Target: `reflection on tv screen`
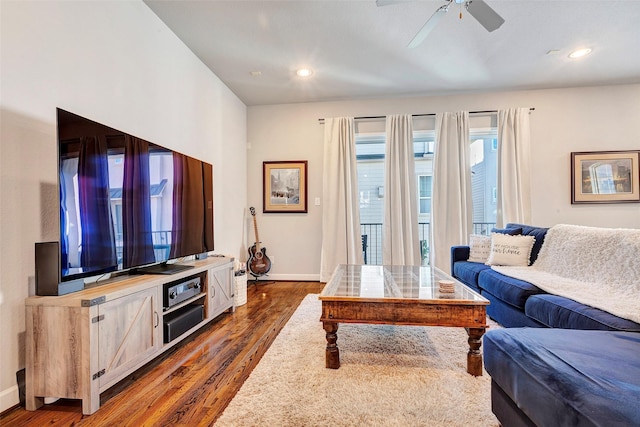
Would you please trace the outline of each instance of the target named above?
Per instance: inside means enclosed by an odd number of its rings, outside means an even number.
[[[61,254],[61,277],[65,280],[147,265],[213,250],[213,189],[211,165],[62,110],[58,110]]]

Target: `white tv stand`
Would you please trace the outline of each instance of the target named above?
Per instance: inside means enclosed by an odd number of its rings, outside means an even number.
[[[233,259],[225,257],[211,257],[187,263],[195,267],[172,275],[136,275],[63,296],[35,296],[26,298],[26,410],[35,410],[43,405],[45,397],[82,399],[82,414],[92,414],[100,408],[100,394],[134,371],[175,345],[222,313],[233,308],[234,297]],[[163,306],[163,286],[167,283],[204,274],[202,292],[166,310]],[[184,310],[192,309],[195,304],[203,307],[204,319],[170,342],[163,343],[163,320]]]

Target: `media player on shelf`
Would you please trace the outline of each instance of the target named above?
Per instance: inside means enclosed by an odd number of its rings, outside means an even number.
[[[178,304],[189,299],[190,298],[199,294],[202,292],[201,276],[197,276],[182,280],[168,283],[164,285],[163,304],[165,311]]]

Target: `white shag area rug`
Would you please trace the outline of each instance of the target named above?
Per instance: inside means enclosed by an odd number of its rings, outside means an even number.
[[[231,426],[400,426],[499,426],[498,421],[491,412],[490,391],[490,378],[485,370],[482,377],[473,377],[466,372],[467,334],[463,328],[340,324],[338,331],[341,367],[336,370],[325,368],[325,333],[320,322],[321,304],[317,294],[309,294],[302,302],[237,394],[214,425],[218,427]]]

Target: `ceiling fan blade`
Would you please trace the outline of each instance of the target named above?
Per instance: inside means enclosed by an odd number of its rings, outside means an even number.
[[[487,31],[491,32],[499,28],[505,21],[500,15],[496,12],[483,0],[471,0],[466,2],[465,6],[468,11]]]
[[[429,18],[407,46],[409,48],[414,48],[421,44],[428,35],[436,26],[449,9],[449,4],[442,6]]]

